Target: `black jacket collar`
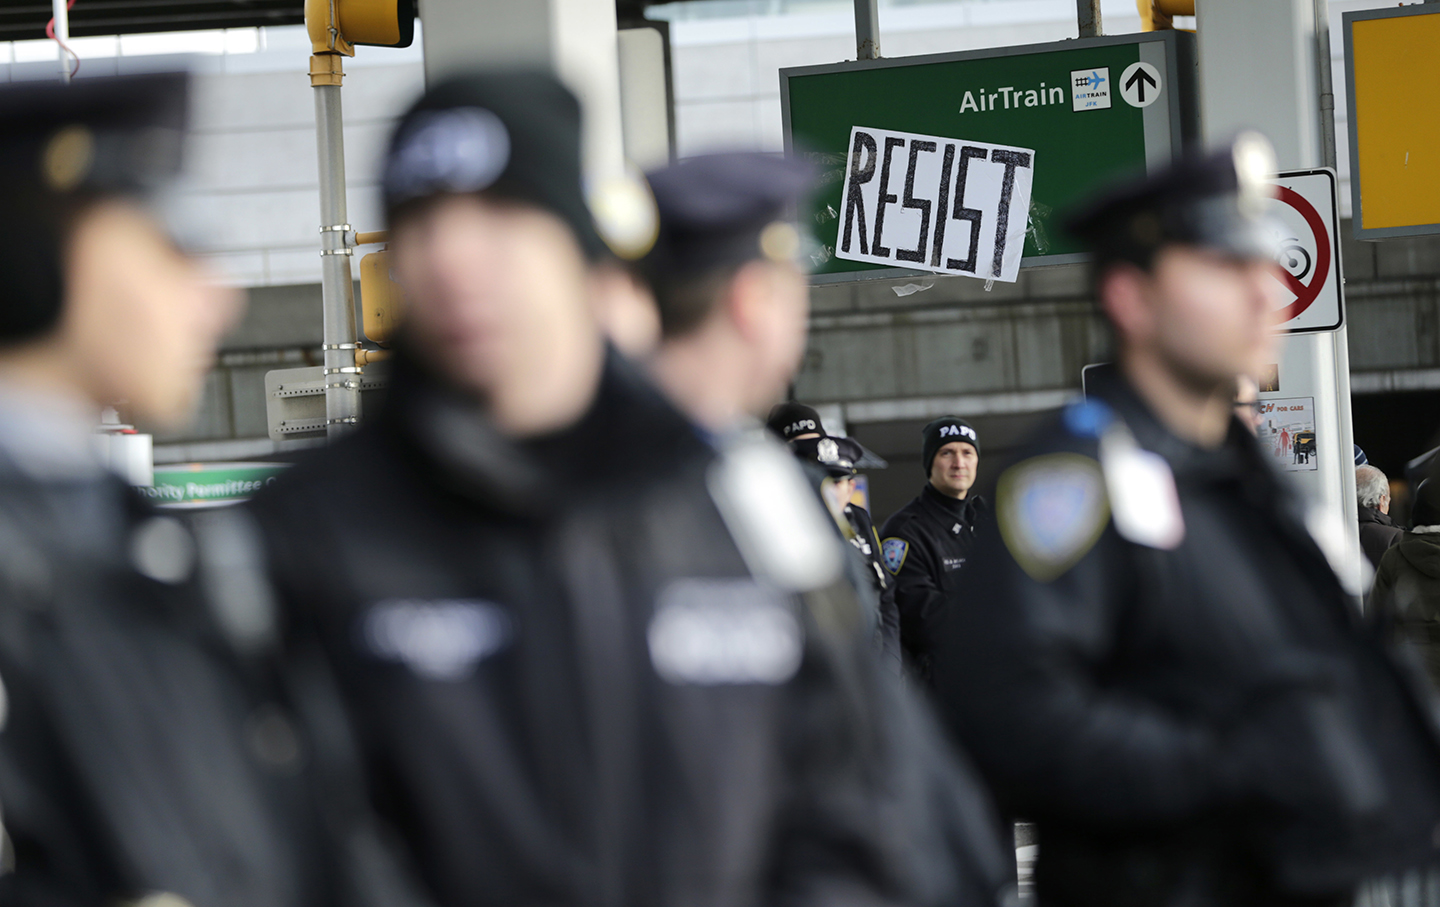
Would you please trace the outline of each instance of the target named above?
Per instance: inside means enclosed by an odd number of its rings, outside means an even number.
[[[1395,525],[1390,516],[1375,509],[1367,506],[1361,505],[1358,510],[1358,521],[1361,523],[1375,523],[1387,527],[1394,527]]]
[[[1174,435],[1159,419],[1117,368],[1110,366],[1095,370],[1087,380],[1089,393],[1110,406],[1130,430],[1140,446],[1164,457],[1177,478],[1220,480],[1245,476],[1263,476],[1278,482],[1274,469],[1265,459],[1256,440],[1233,415],[1226,438],[1220,447],[1213,449],[1201,448]]]
[[[395,360],[390,389],[380,418],[407,451],[419,457],[438,482],[489,507],[518,515],[538,515],[554,510],[571,497],[642,481],[709,452],[689,423],[664,400],[635,367],[613,350],[608,350],[594,401],[577,423],[548,436],[517,442],[498,431],[475,398],[450,386],[422,364],[416,355],[402,349]]]
[[[965,499],[957,499],[941,494],[927,481],[918,498],[921,510],[948,536],[955,534],[954,526],[958,523],[962,527],[973,528],[977,517],[984,505],[983,499],[972,491]]]
[[[927,481],[921,492],[921,498],[932,506],[957,519],[968,522],[972,511],[976,504],[978,497],[969,493],[965,499],[957,499],[943,494],[938,491]]]

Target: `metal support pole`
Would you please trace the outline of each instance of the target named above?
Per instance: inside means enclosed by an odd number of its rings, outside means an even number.
[[[1319,99],[1320,138],[1322,166],[1335,168],[1337,164],[1332,63],[1329,29],[1328,0],[1314,0],[1315,32],[1315,47],[1317,58],[1317,84]]]
[[[68,0],[52,0],[52,7],[54,26],[54,34],[57,44],[58,58],[61,81],[67,83],[71,82],[71,65],[69,57],[68,44],[70,39],[68,21]]]
[[[352,230],[347,217],[342,108],[341,103],[342,56],[335,54],[318,54],[311,57],[311,81],[315,94],[320,193],[324,363],[326,387],[327,436],[333,440],[355,426],[359,417],[359,391],[361,370],[356,364],[354,353],[357,339],[353,284],[351,274]]]
[[[1080,38],[1100,37],[1103,33],[1101,10],[1101,0],[1076,0],[1078,32]]]
[[[857,55],[858,60],[878,59],[880,57],[878,0],[854,0],[854,7]]]
[[[1328,0],[1314,0],[1314,23],[1320,134],[1320,154],[1323,167],[1337,168],[1332,61],[1329,27]],[[1348,325],[1343,326],[1331,335],[1334,350],[1336,395],[1340,433],[1340,447],[1343,455],[1353,451],[1354,439],[1348,340]],[[1352,530],[1348,535],[1355,584],[1360,586],[1361,562],[1358,534],[1358,504],[1355,493],[1353,471],[1346,469],[1343,474],[1342,502],[1345,520]],[[1342,283],[1340,291],[1344,305],[1344,288]]]

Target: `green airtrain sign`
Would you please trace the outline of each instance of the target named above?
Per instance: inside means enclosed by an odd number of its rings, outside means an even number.
[[[846,164],[853,127],[1014,146],[1034,150],[1034,174],[1022,267],[1082,261],[1078,246],[1055,223],[1058,213],[1112,179],[1166,164],[1198,135],[1195,95],[1195,39],[1189,33],[1165,31],[975,51],[782,69],[780,75],[786,151],[814,161],[821,171],[821,188],[807,214],[821,246],[813,280],[820,282],[922,273],[835,258],[836,237],[844,225]],[[905,176],[897,158],[894,185],[903,186]]]

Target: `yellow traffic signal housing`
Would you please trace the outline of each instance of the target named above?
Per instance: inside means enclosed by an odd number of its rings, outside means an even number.
[[[416,0],[305,0],[306,25],[314,53],[336,53],[353,57],[355,45],[407,47],[413,42],[416,11]]]
[[[1173,16],[1195,16],[1195,0],[1136,0],[1137,9],[1142,21],[1142,31],[1167,30],[1173,28]]]
[[[367,339],[383,345],[389,342],[404,313],[405,301],[403,290],[390,278],[390,253],[386,249],[362,256],[360,263],[361,301],[363,316],[363,333]]]

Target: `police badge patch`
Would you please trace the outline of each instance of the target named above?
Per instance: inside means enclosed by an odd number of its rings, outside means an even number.
[[[1076,564],[1096,544],[1111,516],[1103,474],[1097,461],[1077,454],[1062,453],[1031,458],[1006,471],[997,486],[997,513],[1002,539],[1020,567],[1037,582],[1052,582]]]
[[[893,574],[897,574],[903,565],[908,551],[909,543],[901,538],[892,537],[883,540],[881,548],[882,561],[887,570]]]
[[[820,461],[827,464],[836,462],[839,458],[838,444],[832,438],[823,438],[818,442],[817,449],[817,456]]]

